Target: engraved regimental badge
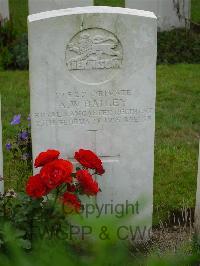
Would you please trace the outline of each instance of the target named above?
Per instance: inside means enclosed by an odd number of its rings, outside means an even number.
[[[98,28],[93,28],[87,29],[77,33],[71,40],[68,44],[66,48],[66,64],[68,69],[73,76],[78,80],[84,83],[92,84],[93,83],[103,83],[111,79],[116,72],[121,68],[123,59],[123,55],[122,46],[120,42],[116,36],[112,33],[106,30]]]

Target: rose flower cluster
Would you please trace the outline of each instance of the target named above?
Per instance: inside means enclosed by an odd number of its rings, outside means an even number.
[[[26,185],[26,192],[30,197],[35,198],[41,198],[56,189],[59,195],[61,202],[69,208],[74,209],[77,213],[81,208],[81,203],[78,197],[78,195],[84,194],[90,196],[95,196],[100,190],[99,186],[93,176],[97,174],[102,175],[105,171],[103,167],[102,162],[95,153],[89,150],[80,149],[79,151],[75,152],[74,158],[80,165],[74,172],[74,168],[73,164],[69,161],[64,159],[59,159],[60,152],[56,150],[48,150],[39,154],[35,160],[34,166],[36,168],[40,167],[40,173],[30,177],[29,178]]]

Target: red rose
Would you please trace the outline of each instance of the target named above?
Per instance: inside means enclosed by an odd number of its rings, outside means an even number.
[[[73,184],[68,183],[67,186],[67,191],[70,192],[75,192],[76,190],[76,186],[77,185]]]
[[[80,149],[77,153],[76,151],[75,154],[74,158],[83,166],[87,168],[93,169],[97,171],[95,172],[100,175],[101,175],[106,171],[103,169],[102,162],[96,154],[89,150]]]
[[[26,185],[26,193],[30,196],[36,198],[40,198],[44,196],[49,192],[47,188],[42,180],[40,175],[38,173],[37,175],[29,177],[29,179]]]
[[[66,160],[61,159],[57,159],[47,164],[41,169],[40,174],[42,179],[46,185],[49,189],[53,189],[57,187],[63,183],[69,183],[73,180],[72,179],[71,175],[73,170],[73,166],[72,163]]]
[[[36,168],[39,167],[43,166],[48,163],[54,160],[58,159],[58,158],[60,154],[60,152],[56,150],[48,150],[44,152],[42,152],[36,157],[34,165]]]
[[[73,210],[77,212],[79,212],[81,208],[81,203],[76,195],[68,192],[65,192],[62,197],[61,199],[64,204],[65,205]]]
[[[99,191],[99,187],[97,182],[93,178],[91,174],[86,170],[80,170],[76,172],[76,177],[79,183],[83,193],[89,196],[93,196],[97,194]]]

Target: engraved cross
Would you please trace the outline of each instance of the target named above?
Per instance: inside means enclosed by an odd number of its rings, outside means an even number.
[[[98,155],[97,146],[97,131],[99,130],[95,129],[92,129],[87,131],[91,133],[91,140],[92,146],[91,144],[92,150],[93,152],[97,153],[97,156],[101,159],[103,163],[107,163],[118,162],[120,158],[120,154],[118,154],[114,156],[104,155],[100,156]],[[75,159],[74,161],[74,158],[69,158],[73,163],[77,163]]]
[[[92,130],[88,130],[88,132],[91,132],[91,139],[92,145],[92,149],[96,154],[97,152],[97,131],[99,130],[95,129],[90,129]],[[98,157],[102,160],[103,164],[104,162],[108,162],[111,163],[109,162],[119,161],[120,155],[113,156],[103,155]]]

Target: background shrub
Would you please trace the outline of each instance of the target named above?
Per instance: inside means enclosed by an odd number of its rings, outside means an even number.
[[[15,70],[15,69],[24,70],[28,69],[28,39],[27,34],[23,34],[23,35],[19,37],[14,41],[13,42],[2,49],[1,60],[1,64],[3,69],[8,70],[12,69]]]
[[[197,30],[190,29],[192,30],[187,31],[183,29],[179,29],[174,30],[165,32],[159,32],[158,35],[158,52],[157,63],[160,64],[166,64],[187,63],[200,63],[200,32],[199,34]]]
[[[22,34],[18,36],[14,27],[12,19],[9,21],[5,20],[0,22],[0,67],[6,70],[9,69],[18,69],[23,70],[28,69],[28,40],[27,33],[23,34]]]
[[[8,21],[7,20],[1,21],[0,19],[0,51],[5,47],[11,44],[16,38],[16,32],[13,26],[12,20]]]

